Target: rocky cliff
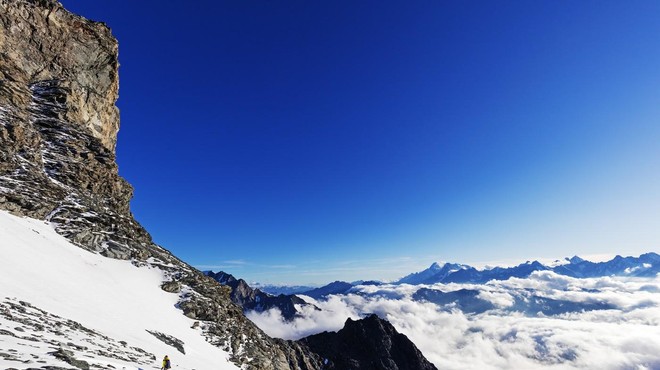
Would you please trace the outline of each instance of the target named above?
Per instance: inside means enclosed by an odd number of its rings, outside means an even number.
[[[0,207],[16,214],[52,221],[60,232],[81,247],[115,258],[147,258],[153,248],[149,235],[131,216],[129,205],[133,190],[131,186],[119,176],[114,153],[120,117],[115,104],[118,94],[118,46],[108,27],[101,23],[92,22],[68,12],[55,1],[30,1],[0,0],[0,154]]]
[[[375,315],[370,315],[364,319],[356,321],[348,319],[343,329],[337,332],[325,332],[308,337],[300,341],[324,358],[325,369],[384,370],[436,370],[435,366],[429,362],[406,336],[397,332],[391,324]]]
[[[115,104],[118,94],[118,43],[105,24],[88,20],[68,12],[56,0],[0,0],[0,208],[18,215],[50,221],[58,232],[82,248],[113,258],[132,260],[135,265],[151,265],[164,270],[169,278],[161,288],[180,295],[178,306],[186,316],[201,321],[208,340],[229,351],[233,361],[247,369],[320,369],[323,365],[319,356],[309,349],[306,344],[274,339],[267,336],[243,315],[242,309],[230,300],[230,290],[173,256],[168,251],[153,243],[149,234],[133,218],[129,205],[133,188],[119,175],[115,159],[116,136],[119,126],[119,116]]]

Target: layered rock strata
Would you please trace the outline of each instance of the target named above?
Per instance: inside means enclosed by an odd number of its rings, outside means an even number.
[[[153,248],[149,234],[133,219],[128,206],[134,190],[118,173],[114,152],[120,116],[115,105],[118,94],[118,44],[106,25],[71,14],[55,1],[0,0],[0,147],[0,207],[16,214],[54,222],[59,232],[83,248],[101,253],[109,257],[147,259]]]

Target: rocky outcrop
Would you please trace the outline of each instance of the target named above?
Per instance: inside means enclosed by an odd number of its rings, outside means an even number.
[[[79,369],[85,370],[89,370],[90,368],[89,364],[85,361],[81,360],[75,358],[73,352],[60,348],[58,350],[50,353],[52,356],[65,362]]]
[[[0,18],[0,44],[2,48],[0,58],[3,68],[0,74],[6,88],[13,90],[12,99],[16,106],[30,104],[30,92],[25,88],[36,81],[57,81],[59,87],[67,92],[68,109],[62,113],[62,119],[85,128],[88,133],[98,140],[103,147],[114,153],[119,125],[119,114],[115,105],[118,95],[118,44],[107,26],[102,23],[90,21],[66,11],[56,0],[2,0]]]
[[[242,279],[237,279],[232,275],[221,271],[216,273],[208,270],[205,274],[222,284],[231,288],[230,296],[232,301],[244,309],[244,311],[254,311],[261,312],[269,310],[273,308],[277,308],[285,319],[290,320],[294,318],[298,312],[295,306],[306,306],[310,305],[300,298],[294,295],[287,295],[281,294],[277,296],[262,292],[261,290],[252,288]]]
[[[246,369],[271,370],[279,369],[314,370],[323,368],[322,359],[304,344],[270,338],[243,315],[242,309],[231,300],[231,290],[183,262],[153,242],[146,230],[134,220],[129,204],[134,190],[119,174],[115,159],[116,136],[119,126],[118,111],[115,104],[118,95],[118,46],[108,27],[69,13],[56,0],[0,0],[0,208],[18,215],[50,221],[58,232],[80,247],[112,258],[129,259],[136,265],[148,265],[162,269],[168,278],[161,288],[180,295],[178,306],[186,316],[199,321],[208,340],[228,351],[232,360]]]
[[[115,258],[132,258],[145,259],[153,253],[150,235],[132,218],[129,205],[134,190],[118,173],[114,152],[119,124],[118,110],[115,105],[118,92],[118,45],[107,26],[69,13],[57,1],[0,0],[0,148],[0,207],[16,214],[52,221],[59,232],[81,247]]]
[[[398,333],[390,323],[374,314],[356,322],[348,318],[343,329],[335,333],[331,332],[325,332],[302,339],[300,342],[306,345],[314,352],[319,354],[323,359],[325,369],[403,370],[436,370],[435,366],[426,360],[419,350],[405,335]]]

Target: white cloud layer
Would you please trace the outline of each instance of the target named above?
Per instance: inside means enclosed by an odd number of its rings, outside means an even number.
[[[447,292],[462,289],[480,290],[478,297],[494,303],[495,309],[479,314],[466,314],[455,308],[439,306],[433,303],[416,301],[411,297],[420,286],[358,286],[351,295],[332,296],[326,301],[316,301],[307,297],[303,297],[321,309],[301,308],[301,316],[291,322],[284,321],[277,310],[261,313],[251,313],[247,316],[270,335],[287,339],[295,339],[323,331],[335,331],[341,329],[347,318],[357,319],[367,313],[375,313],[388,320],[401,332],[407,335],[431,362],[442,369],[660,369],[660,279],[624,279],[620,278],[576,279],[547,272],[536,272],[529,278],[493,282],[482,285],[458,284],[439,284],[424,287]],[[569,312],[555,315],[531,314],[526,315],[511,310],[517,298],[531,295],[578,303],[605,303],[614,308],[602,310]]]

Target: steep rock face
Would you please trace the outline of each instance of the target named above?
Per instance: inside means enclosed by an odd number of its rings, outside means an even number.
[[[107,149],[113,153],[116,143],[116,135],[119,128],[119,114],[115,105],[118,95],[118,76],[117,41],[111,34],[110,29],[101,23],[89,21],[67,11],[55,0],[1,0],[0,28],[1,61],[5,67],[0,74],[5,86],[14,91],[14,103],[19,106],[30,103],[29,92],[25,89],[28,85],[38,81],[58,80],[61,88],[67,91],[69,109],[61,113],[64,120],[83,127]]]
[[[345,324],[344,328],[336,333],[325,332],[299,340],[323,358],[325,365],[324,369],[403,370],[428,370],[437,369],[434,365],[428,362],[417,348],[405,335],[398,333],[390,323],[381,319],[376,315],[371,315],[364,319],[356,321],[348,319]]]
[[[114,151],[119,121],[117,107],[118,75],[117,42],[104,24],[90,21],[70,13],[55,1],[40,1],[0,0],[0,147],[0,207],[16,214],[55,222],[59,232],[81,247],[115,258],[147,258],[151,253],[151,239],[146,231],[133,220],[128,206],[134,189],[118,174]]]

